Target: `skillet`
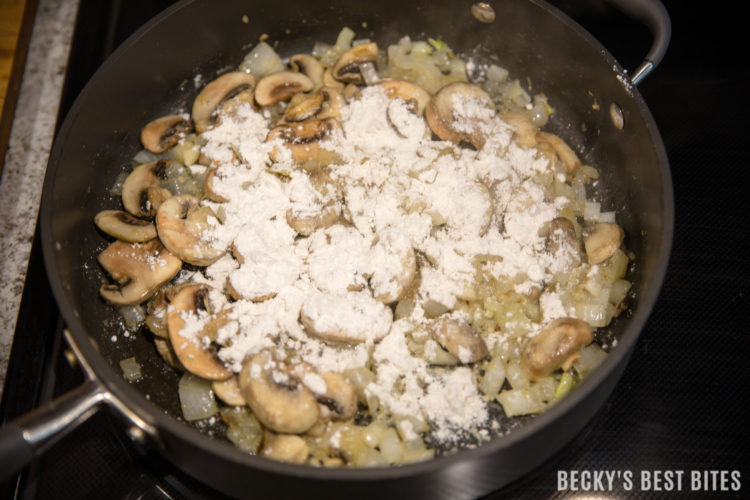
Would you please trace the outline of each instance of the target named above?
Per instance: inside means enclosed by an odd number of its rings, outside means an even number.
[[[672,196],[669,169],[661,139],[645,103],[634,86],[659,62],[669,37],[668,20],[662,6],[649,2],[626,2],[633,13],[646,17],[656,35],[653,49],[631,78],[596,40],[555,9],[540,1],[511,0],[493,3],[496,23],[482,24],[470,15],[470,3],[414,2],[406,6],[391,0],[372,5],[331,2],[323,8],[310,2],[284,1],[268,5],[190,0],[179,3],[147,24],[117,50],[91,80],[68,114],[53,148],[44,189],[41,216],[44,255],[52,287],[69,330],[66,334],[90,381],[54,404],[57,413],[35,412],[4,428],[0,442],[0,470],[10,473],[72,425],[81,422],[105,403],[122,416],[132,438],[148,442],[181,468],[220,491],[234,496],[261,495],[288,496],[320,489],[333,496],[405,494],[433,497],[474,497],[500,487],[534,467],[570,441],[606,399],[620,375],[655,300],[665,271],[672,233]],[[582,159],[600,168],[608,188],[600,194],[605,208],[617,210],[637,259],[632,277],[638,298],[628,317],[616,322],[605,334],[618,340],[607,360],[561,403],[487,445],[424,463],[395,468],[358,470],[323,470],[272,462],[248,455],[179,421],[176,373],[163,364],[145,335],[126,342],[109,340],[120,324],[112,309],[99,301],[97,291],[103,277],[94,258],[106,244],[91,221],[100,209],[117,207],[118,200],[103,195],[140,147],[137,136],[142,125],[154,117],[189,106],[198,90],[191,83],[194,74],[212,76],[237,63],[263,32],[279,42],[282,55],[309,51],[315,41],[331,41],[346,24],[358,31],[364,20],[382,47],[408,33],[413,39],[440,35],[458,52],[480,58],[495,54],[514,76],[529,75],[537,91],[545,92],[558,110],[548,128],[587,153]],[[132,386],[122,379],[118,361],[135,354],[146,371],[143,381]],[[611,113],[623,118],[622,130],[613,124]]]

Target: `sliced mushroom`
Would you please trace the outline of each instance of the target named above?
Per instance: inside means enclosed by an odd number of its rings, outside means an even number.
[[[502,119],[510,125],[514,129],[515,135],[520,146],[527,147],[534,147],[537,143],[537,135],[538,129],[532,122],[529,117],[519,112],[508,110],[504,110],[501,114]]]
[[[341,118],[341,110],[345,103],[344,98],[339,91],[331,87],[321,87],[315,94],[298,94],[294,96],[287,107],[283,116],[279,124],[300,122],[314,119],[337,118]]]
[[[217,123],[217,110],[226,102],[235,99],[252,102],[256,83],[256,79],[252,74],[244,72],[230,72],[219,77],[208,84],[195,99],[192,109],[192,115],[196,131],[202,133]]]
[[[531,380],[540,380],[559,368],[568,369],[579,359],[579,351],[593,341],[593,333],[591,327],[584,321],[574,318],[561,318],[556,320],[528,341],[522,353],[521,360],[522,369]]]
[[[297,378],[311,390],[321,405],[321,417],[325,419],[338,420],[347,420],[354,417],[357,409],[357,395],[354,388],[347,378],[337,372],[328,372],[318,373],[309,363],[301,362],[294,366],[293,371]]]
[[[224,380],[232,376],[232,371],[225,367],[216,355],[212,347],[205,344],[203,330],[204,322],[199,319],[212,315],[208,301],[209,288],[202,284],[192,284],[181,289],[172,299],[167,315],[167,322],[170,342],[175,353],[180,361],[187,370],[200,377],[210,380]],[[194,322],[198,324],[188,324]]]
[[[389,333],[392,322],[392,311],[386,306],[365,292],[336,293],[325,293],[321,292],[310,296],[302,305],[300,313],[300,320],[308,333],[321,339],[337,343],[358,344],[364,342],[378,342]]]
[[[425,116],[432,131],[441,139],[458,144],[463,141],[470,143],[477,149],[481,149],[485,143],[490,126],[489,122],[495,114],[495,106],[490,97],[486,92],[476,85],[464,82],[453,82],[443,87],[434,95],[425,108]]]
[[[106,284],[101,286],[100,293],[105,300],[117,305],[131,305],[143,302],[153,295],[160,286],[168,281],[178,273],[183,263],[168,251],[158,239],[142,244],[130,244],[120,241],[115,241],[99,254],[98,261],[118,284]]]
[[[332,74],[332,66],[325,69],[323,76],[323,85],[327,87],[332,88],[340,92],[343,92],[345,88],[345,84],[335,79]]]
[[[319,415],[318,403],[313,393],[291,374],[287,368],[273,358],[271,351],[263,350],[243,363],[243,368],[239,375],[239,385],[241,393],[256,416],[266,427],[280,433],[297,434],[307,431],[318,421]]]
[[[369,262],[375,267],[370,274],[370,286],[376,299],[384,303],[389,304],[398,300],[413,282],[416,274],[416,255],[409,239],[406,235],[393,231],[387,231],[380,235],[378,241],[371,247]]]
[[[376,42],[358,44],[342,54],[332,68],[332,76],[339,81],[351,83],[359,83],[364,80],[360,71],[360,65],[364,63],[377,63],[378,49]]]
[[[173,298],[182,288],[189,285],[189,281],[173,285],[161,287],[150,302],[148,308],[148,314],[146,315],[145,322],[150,331],[157,336],[165,339],[169,338],[167,326],[167,309]]]
[[[255,91],[255,100],[258,105],[263,106],[269,106],[289,99],[297,93],[311,91],[314,87],[314,82],[308,77],[302,73],[286,71],[269,74],[258,81]]]
[[[589,264],[594,265],[601,263],[613,255],[621,245],[625,235],[623,229],[618,225],[614,223],[598,223],[584,229],[583,241]]]
[[[179,115],[169,115],[155,119],[150,122],[142,129],[140,138],[144,148],[156,154],[162,153],[169,149],[178,143],[182,137],[191,132],[193,128],[191,122]]]
[[[209,226],[208,218],[216,216],[210,207],[201,207],[197,197],[185,194],[172,197],[163,203],[156,214],[156,224],[159,237],[165,247],[184,261],[194,265],[207,266],[219,259],[226,252],[224,248],[215,247],[203,238],[203,233]]]
[[[214,180],[217,176],[217,168],[211,168],[208,172],[205,178],[204,183],[204,191],[207,198],[212,201],[220,203],[225,203],[229,201],[228,199],[221,195],[216,192],[214,186],[213,187]]]
[[[286,124],[280,125],[271,130],[267,136],[266,141],[280,139],[286,148],[291,152],[292,160],[300,165],[306,161],[316,159],[323,161],[333,158],[333,152],[322,148],[320,143],[336,130],[341,130],[340,122],[333,117],[319,120],[311,120],[294,124]],[[270,156],[273,161],[278,161],[283,156],[275,147]]]
[[[292,434],[278,434],[265,430],[262,445],[259,451],[259,455],[276,460],[293,463],[301,464],[305,462],[309,454],[309,448],[305,440],[299,436]]]
[[[539,142],[544,142],[549,144],[560,158],[565,166],[565,171],[568,176],[574,176],[581,166],[581,163],[574,151],[570,148],[566,142],[556,135],[546,132],[539,131],[536,135],[536,140]]]
[[[168,179],[167,171],[171,164],[170,160],[159,160],[154,162],[139,165],[130,173],[123,184],[122,193],[122,198],[124,209],[137,217],[153,217],[161,204],[173,195],[170,191],[162,186]]]
[[[227,379],[219,381],[213,381],[212,385],[212,389],[217,397],[225,403],[231,406],[243,406],[247,404],[239,389],[238,376],[232,376]]]
[[[170,343],[167,339],[161,338],[154,338],[154,342],[157,352],[168,365],[179,371],[185,371],[185,369],[172,348]]]
[[[581,262],[580,247],[575,228],[572,222],[568,219],[564,217],[559,217],[554,219],[550,222],[549,229],[545,242],[545,250],[557,259],[564,259],[574,266],[578,266]]]
[[[338,205],[334,203],[329,203],[316,213],[311,213],[307,211],[301,212],[295,211],[291,208],[287,210],[286,215],[287,223],[299,234],[305,236],[309,236],[319,229],[323,229],[331,226],[339,220],[340,213],[340,209]]]
[[[317,396],[317,401],[326,407],[328,415],[333,420],[348,420],[354,417],[357,410],[357,397],[355,389],[349,381],[343,375],[333,372],[325,372],[320,375],[326,383],[326,393]]]
[[[131,243],[136,243],[145,242],[156,238],[157,234],[154,224],[150,221],[137,218],[127,212],[118,210],[105,210],[100,212],[95,216],[94,221],[98,228],[107,234],[119,240]]]
[[[450,353],[457,357],[461,363],[467,364],[476,362],[484,358],[488,355],[488,349],[482,337],[472,328],[464,322],[450,318],[439,318],[431,323],[428,328],[431,337]]]
[[[298,54],[290,57],[289,64],[293,71],[299,72],[307,76],[314,84],[314,89],[323,86],[323,81],[324,67],[317,58],[307,54]]]
[[[422,87],[414,83],[400,80],[386,80],[376,84],[380,87],[384,89],[387,96],[393,99],[399,98],[405,101],[413,112],[419,116],[423,115],[426,107],[431,97],[429,93]]]

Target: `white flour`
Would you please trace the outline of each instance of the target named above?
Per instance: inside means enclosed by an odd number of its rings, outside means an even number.
[[[551,277],[549,269],[552,263],[539,232],[564,206],[566,199],[548,200],[542,188],[529,179],[548,168],[548,161],[534,150],[523,149],[512,142],[512,129],[491,110],[479,109],[470,102],[455,104],[462,120],[479,120],[487,143],[478,151],[431,139],[424,121],[413,114],[403,100],[389,98],[379,87],[367,87],[342,110],[341,129],[323,141],[326,149],[335,151],[341,159],[330,166],[323,188],[291,162],[291,156],[283,151],[272,171],[290,173],[280,177],[266,170],[273,148],[285,148],[279,140],[263,142],[272,124],[248,105],[240,105],[235,115],[203,135],[207,140],[201,151],[217,169],[212,190],[229,202],[204,202],[225,214],[223,223],[212,228],[210,238],[231,248],[234,256],[220,259],[196,279],[223,290],[226,285],[237,300],[230,305],[232,322],[219,332],[219,357],[237,373],[246,357],[266,347],[281,346],[322,373],[370,365],[377,378],[364,391],[377,399],[384,413],[427,420],[437,441],[453,441],[458,430],[475,431],[489,426],[487,407],[476,387],[470,366],[436,369],[409,351],[408,332],[427,322],[424,307],[427,300],[451,309],[477,278],[476,257],[494,256],[483,266],[493,274],[514,279],[518,293],[525,293]],[[414,312],[394,322],[391,310],[373,298],[398,295],[398,278],[408,271],[415,254],[421,255]],[[303,238],[287,224],[287,213],[314,216],[330,203],[341,213],[338,223]],[[302,310],[317,330],[343,332],[350,336],[345,344],[331,343],[305,330],[299,319]],[[558,296],[542,295],[541,306],[545,320],[567,315]],[[199,332],[201,317],[185,317],[188,331]],[[322,380],[307,375],[302,382],[320,393]]]

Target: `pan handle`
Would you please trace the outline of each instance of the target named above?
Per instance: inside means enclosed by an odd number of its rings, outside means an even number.
[[[39,408],[14,420],[0,431],[0,483],[5,481],[30,462],[35,455],[62,437],[96,412],[100,403],[104,400],[106,392],[98,382],[87,381],[82,385]]]
[[[132,426],[130,435],[134,437],[157,436],[155,428],[130,410],[122,401],[107,390],[83,356],[68,330],[64,330],[63,334],[86,376],[84,384],[59,397],[43,406],[23,415],[0,429],[0,485],[29,463],[32,459],[97,412],[102,403],[111,407]]]
[[[653,37],[651,48],[641,64],[634,72],[630,80],[633,85],[639,85],[648,74],[660,63],[666,52],[671,38],[671,22],[668,12],[660,0],[606,0],[613,6],[622,12],[647,26],[651,32]]]

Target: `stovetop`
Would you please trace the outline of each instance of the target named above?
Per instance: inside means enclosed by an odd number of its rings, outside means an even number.
[[[574,497],[576,492],[557,491],[559,478],[586,471],[631,472],[634,486],[629,492],[622,481],[610,492],[593,493],[615,498],[640,498],[657,495],[653,487],[644,491],[641,474],[654,479],[656,471],[685,471],[687,483],[691,471],[739,471],[741,490],[722,493],[740,499],[750,491],[748,418],[742,404],[750,385],[748,326],[748,278],[745,245],[749,227],[744,214],[747,197],[747,135],[749,71],[743,51],[750,45],[742,14],[709,7],[699,10],[676,0],[664,2],[673,20],[673,38],[663,62],[639,88],[660,129],[670,161],[674,183],[676,220],[672,255],[661,295],[640,337],[626,371],[606,404],[567,447],[523,478],[491,496],[524,499]],[[0,486],[0,499],[130,498],[179,499],[222,498],[219,494],[187,477],[152,451],[141,449],[127,438],[121,424],[102,411],[56,444],[13,481]],[[80,383],[82,374],[68,363],[61,337],[62,324],[46,280],[38,235],[34,243],[0,413],[3,423]],[[130,33],[173,2],[144,0],[111,1],[82,0],[61,107],[61,119],[96,68]],[[584,10],[579,2],[552,2],[570,13],[614,54],[626,68],[636,67],[651,41],[646,29],[609,9]],[[688,495],[672,491],[660,494],[683,498]]]

